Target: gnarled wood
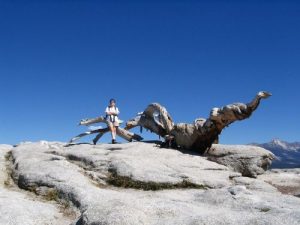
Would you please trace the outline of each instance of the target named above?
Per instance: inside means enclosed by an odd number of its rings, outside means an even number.
[[[109,131],[109,128],[105,128],[103,129],[99,129],[85,132],[78,135],[72,138],[69,142],[69,143],[73,143],[83,137],[91,134],[100,133],[97,135],[97,139],[96,143],[98,141],[101,136],[105,133]]]
[[[257,94],[253,100],[249,104],[238,103],[230,104],[220,108],[213,108],[208,119],[199,118],[192,124],[180,123],[174,124],[171,117],[164,107],[156,103],[150,104],[143,113],[132,119],[127,122],[125,129],[130,129],[136,126],[144,127],[157,134],[160,136],[164,137],[167,142],[172,142],[172,147],[174,144],[179,147],[192,150],[196,150],[202,153],[206,151],[214,143],[218,142],[219,135],[225,127],[238,120],[243,120],[250,117],[252,113],[256,110],[261,100],[269,97],[271,94],[262,91]]]
[[[174,124],[174,123],[170,115],[165,108],[158,103],[152,103],[141,113],[140,113],[135,117],[127,122],[125,129],[121,128],[117,128],[117,135],[118,135],[128,141],[136,140],[138,141],[142,140],[142,137],[136,134],[129,132],[128,130],[138,126],[151,131],[164,138],[166,142],[169,146],[193,150],[196,150],[202,153],[206,151],[214,143],[218,143],[219,136],[223,129],[232,123],[239,120],[243,120],[250,117],[260,104],[261,99],[267,98],[272,95],[270,93],[261,91],[255,97],[252,101],[246,104],[242,103],[236,103],[227,105],[221,108],[212,108],[208,119],[200,118],[196,119],[193,124],[182,123]],[[70,142],[73,142],[84,136],[91,134],[98,133],[92,142],[96,143],[101,138],[103,134],[109,131],[108,128],[91,131],[85,132],[73,138]],[[91,119],[85,119],[80,121],[79,125],[89,125],[100,122],[106,123],[108,126],[108,123],[104,117],[99,117]]]
[[[108,125],[107,121],[106,120],[103,116],[98,117],[89,119],[82,119],[79,124],[80,125],[85,125],[87,126],[93,124],[102,122],[107,124]]]
[[[97,134],[97,136],[93,139],[93,143],[96,144],[101,137],[107,132],[109,132],[109,128],[107,127],[103,129],[92,130],[94,131],[88,131],[80,134],[76,136],[69,141],[69,143],[73,143],[83,137],[89,135],[93,134]],[[129,131],[122,128],[118,127],[116,131],[116,134],[126,140],[129,141],[135,140],[140,141],[143,139],[142,137]],[[108,122],[104,117],[100,116],[100,117],[89,119],[84,119],[80,121],[79,125],[86,125],[86,126],[97,123],[105,123],[108,127]]]

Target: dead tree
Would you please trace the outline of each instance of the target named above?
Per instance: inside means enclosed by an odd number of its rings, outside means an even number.
[[[221,108],[213,108],[208,119],[200,118],[196,119],[193,124],[182,123],[174,124],[174,123],[170,115],[164,107],[157,103],[150,104],[145,110],[136,117],[128,121],[125,128],[127,130],[134,128],[132,127],[140,126],[149,130],[164,138],[167,144],[170,145],[181,148],[198,151],[203,154],[213,143],[217,143],[221,131],[232,123],[238,120],[243,120],[250,117],[252,113],[256,110],[260,103],[261,99],[267,98],[272,95],[268,92],[260,91],[249,104],[238,103],[231,104]]]
[[[239,120],[243,120],[250,117],[252,113],[256,110],[260,103],[261,99],[267,98],[272,95],[268,92],[260,91],[252,101],[246,104],[242,103],[236,103],[227,105],[221,108],[213,108],[208,119],[200,118],[196,119],[193,124],[181,123],[174,124],[174,123],[170,115],[165,108],[158,103],[152,103],[141,113],[140,113],[134,118],[127,122],[125,129],[118,128],[116,134],[128,141],[136,140],[139,141],[143,139],[141,136],[130,132],[128,130],[139,126],[157,134],[165,139],[164,144],[174,147],[197,151],[203,153],[210,148],[213,143],[218,143],[219,136],[223,129],[232,123]],[[91,134],[97,134],[93,141],[95,143],[101,138],[103,134],[110,130],[107,128],[85,132],[71,139],[70,143],[75,141],[84,136]],[[108,124],[104,117],[96,117],[98,118],[81,120],[80,125],[88,125],[101,122]]]
[[[80,134],[70,140],[69,143],[72,143],[83,137],[87,135],[93,134],[97,134],[97,136],[93,139],[93,143],[96,144],[101,137],[107,132],[109,132],[108,123],[108,122],[104,117],[100,116],[100,117],[89,119],[84,119],[80,121],[79,125],[86,125],[86,126],[97,123],[104,123],[108,126],[106,128],[93,130],[92,131],[88,131]],[[140,136],[122,128],[118,127],[116,131],[116,134],[126,140],[131,142],[133,140],[140,141],[144,139]]]

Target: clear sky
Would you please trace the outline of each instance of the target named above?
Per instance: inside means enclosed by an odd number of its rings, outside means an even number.
[[[229,103],[250,101],[259,90],[268,90],[274,95],[269,99],[264,101],[250,119],[238,122],[225,129],[221,136],[221,143],[235,143],[266,142],[273,138],[279,138],[289,141],[300,140],[300,90],[300,1],[153,1],[36,1],[18,1],[0,0],[0,142],[13,144],[23,141],[49,140],[66,141],[87,129],[77,125],[80,119],[102,115],[111,96],[116,99],[121,112],[120,117],[124,120],[130,119],[152,102],[158,102],[164,105],[171,114],[176,122],[191,122],[198,117],[207,117],[212,107],[220,107]],[[141,134],[147,139],[158,138],[145,132]],[[110,140],[110,136],[106,135],[102,141],[106,142]],[[83,140],[91,141],[92,137]]]

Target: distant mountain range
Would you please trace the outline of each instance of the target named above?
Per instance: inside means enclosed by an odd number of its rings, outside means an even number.
[[[253,145],[262,147],[268,150],[269,150],[276,155],[277,159],[273,161],[272,166],[272,168],[300,168],[300,142],[293,142],[291,143],[277,139],[275,139],[271,141],[270,142],[261,144],[256,143],[252,143],[249,145]]]

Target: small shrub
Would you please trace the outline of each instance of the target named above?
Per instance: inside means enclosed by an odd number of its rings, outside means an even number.
[[[171,183],[161,183],[151,182],[153,181],[146,182],[134,180],[130,177],[124,176],[120,176],[114,171],[110,171],[111,173],[107,180],[107,183],[111,185],[124,188],[128,188],[141,189],[146,191],[150,191],[150,190],[154,191],[166,189],[174,189],[187,188],[202,189],[206,189],[209,188],[203,185],[194,184],[187,180],[184,180],[180,183],[173,184]]]
[[[271,210],[271,209],[267,207],[264,207],[260,209],[260,212],[267,212]]]
[[[58,201],[59,199],[59,194],[57,190],[55,189],[49,189],[46,194],[45,196],[44,196],[47,201]]]

